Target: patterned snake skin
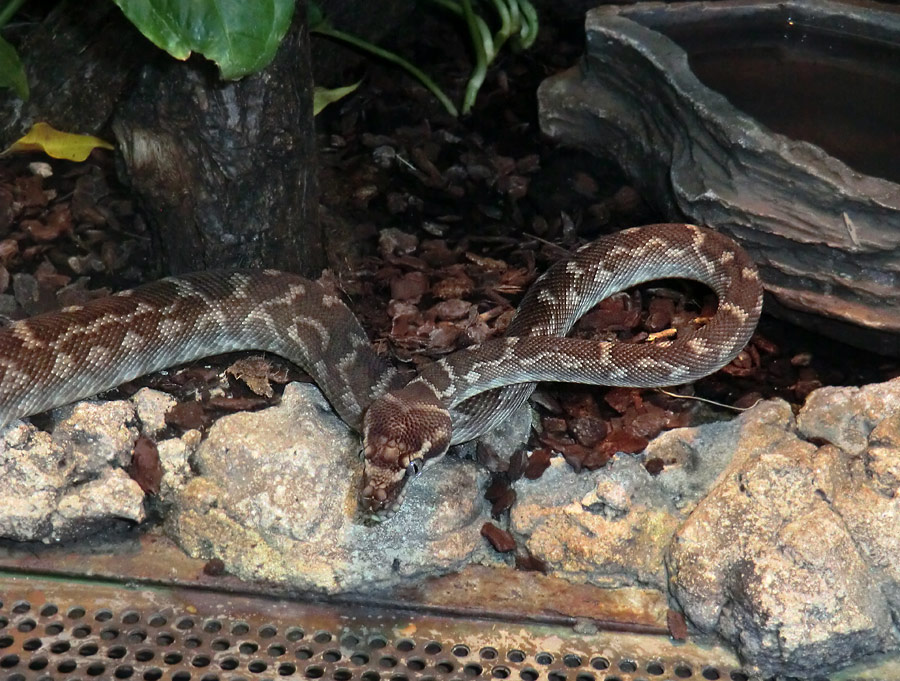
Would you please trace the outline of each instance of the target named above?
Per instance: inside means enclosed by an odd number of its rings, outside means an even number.
[[[374,351],[358,321],[342,301],[316,283],[291,274],[269,270],[209,272],[165,279],[89,303],[13,323],[0,331],[0,425],[108,389],[146,373],[213,354],[250,349],[272,352],[297,363],[313,377],[341,417],[364,436],[365,469],[359,499],[361,513],[377,518],[389,517],[400,505],[406,481],[445,453],[449,445],[472,439],[505,419],[529,397],[536,381],[560,381],[636,387],[675,385],[703,377],[730,362],[747,343],[761,311],[762,291],[755,265],[734,242],[712,231],[684,224],[661,224],[627,230],[584,246],[569,260],[556,264],[529,290],[505,336],[450,355],[428,366],[407,384],[400,373]],[[689,278],[708,284],[719,297],[718,312],[708,324],[673,341],[637,344],[564,339],[577,319],[603,298],[637,283],[667,277]]]

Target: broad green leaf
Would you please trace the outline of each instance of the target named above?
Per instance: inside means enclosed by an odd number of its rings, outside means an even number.
[[[324,108],[348,95],[357,89],[362,81],[359,81],[351,85],[332,89],[316,86],[314,89],[314,116],[319,114]]]
[[[128,18],[147,38],[177,59],[186,60],[194,50],[217,63],[224,79],[237,79],[262,69],[271,62],[281,41],[289,28],[294,8],[294,0],[114,0]]]
[[[24,68],[14,47],[0,36],[0,87],[5,87],[12,88],[21,99],[27,100],[29,96],[29,89]]]
[[[39,122],[34,124],[29,132],[14,143],[0,155],[5,155],[16,152],[42,151],[53,158],[65,159],[80,162],[85,161],[94,148],[114,149],[113,145],[99,138],[93,136],[68,133],[57,130],[45,122]]]

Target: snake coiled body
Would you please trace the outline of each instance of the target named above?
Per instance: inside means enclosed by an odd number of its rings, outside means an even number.
[[[210,355],[248,349],[272,352],[298,364],[312,376],[343,420],[364,434],[365,472],[359,501],[366,512],[388,514],[398,507],[406,480],[443,455],[450,444],[472,439],[503,420],[528,398],[536,381],[562,381],[638,387],[673,385],[697,379],[730,362],[747,343],[761,312],[762,290],[755,265],[733,241],[710,230],[683,224],[664,224],[626,230],[584,246],[571,259],[554,265],[527,293],[505,336],[452,354],[426,367],[411,381],[373,350],[363,329],[345,303],[315,282],[284,272],[237,270],[172,277],[79,306],[13,323],[0,331],[0,424],[109,389],[143,374]],[[564,339],[578,318],[607,296],[644,281],[672,277],[695,279],[710,286],[720,298],[717,313],[708,324],[673,341],[638,344]]]

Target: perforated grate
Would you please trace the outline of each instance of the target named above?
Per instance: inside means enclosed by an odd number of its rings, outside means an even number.
[[[179,589],[128,589],[107,584],[62,584],[39,579],[0,578],[0,680],[5,681],[114,679],[228,681],[270,679],[326,679],[336,681],[467,681],[478,679],[520,679],[524,681],[624,681],[660,679],[696,679],[748,681],[751,676],[735,666],[732,658],[722,650],[673,645],[661,637],[603,632],[583,637],[564,627],[476,621],[353,607],[338,607]]]

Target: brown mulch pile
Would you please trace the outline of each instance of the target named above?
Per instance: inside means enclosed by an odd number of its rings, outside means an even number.
[[[472,117],[453,121],[431,104],[425,91],[388,70],[371,68],[366,94],[336,106],[323,116],[323,194],[330,209],[339,210],[378,239],[378,255],[364,259],[353,280],[341,282],[376,343],[402,359],[421,362],[503,333],[523,292],[549,265],[592,238],[626,227],[661,220],[613,165],[571,149],[560,149],[541,136],[536,118],[535,88],[545,76],[574,63],[581,49],[580,41],[551,26],[545,27],[534,52],[507,58],[490,74]],[[766,318],[746,350],[727,368],[678,392],[744,408],[762,398],[780,397],[799,407],[809,392],[825,384],[855,384],[883,380],[899,372],[897,363],[831,342]],[[650,390],[547,386],[536,397],[542,413],[542,431],[535,440],[538,451],[560,453],[576,469],[601,467],[615,452],[639,452],[662,430],[692,423],[700,403]],[[715,297],[705,288],[684,282],[659,282],[613,296],[583,318],[574,333],[580,337],[643,342],[654,335],[683,328],[715,312]],[[461,79],[466,63],[449,62],[437,78],[444,83]],[[403,44],[397,50],[409,52],[416,46]],[[650,462],[655,472],[664,463]]]
[[[422,362],[503,333],[523,292],[549,265],[588,240],[617,229],[661,220],[613,164],[555,145],[541,136],[536,119],[535,89],[544,77],[574,63],[581,50],[580,40],[553,26],[545,26],[534,50],[502,59],[489,75],[474,114],[463,121],[449,118],[422,88],[385,66],[369,63],[366,82],[354,96],[329,108],[320,118],[320,179],[324,208],[355,227],[369,254],[351,264],[352,276],[334,277],[378,347],[405,361]],[[124,188],[116,180],[111,155],[97,151],[85,165],[21,156],[0,164],[0,314],[13,319],[102,295],[101,287],[120,289],[159,274],[145,271],[151,241]],[[496,474],[488,495],[498,516],[513,504],[512,479],[538,477],[554,455],[561,455],[577,470],[602,467],[615,452],[639,452],[662,430],[693,423],[700,403],[652,390],[544,386],[536,396],[542,426],[529,457],[521,453],[508,460],[482,448],[478,454]],[[834,343],[766,318],[746,350],[728,368],[679,391],[744,408],[766,397],[782,397],[797,407],[819,385],[872,383],[900,373],[897,363]],[[653,335],[685,328],[715,311],[715,299],[705,288],[681,282],[660,282],[613,296],[583,318],[574,333],[584,337],[644,343]],[[284,384],[294,372],[271,361],[263,367],[241,365],[227,377],[202,365],[149,380],[151,385],[207,397],[202,403],[187,401],[169,416],[173,430],[208,426],[212,414],[267,405],[274,397],[269,383]],[[424,16],[416,43],[402,42],[396,50],[432,62],[437,81],[460,87],[469,66],[466,44],[450,42],[441,56],[416,54],[446,27]],[[484,533],[499,547],[508,547],[508,539],[489,528]],[[666,462],[650,461],[647,469],[657,473]]]
[[[111,155],[97,153],[85,164],[63,162],[36,155],[16,156],[3,160],[0,169],[0,314],[13,319],[34,315],[63,306],[77,304],[106,293],[101,287],[132,285],[146,279],[150,240],[142,219],[134,212],[132,202],[116,179]]]

